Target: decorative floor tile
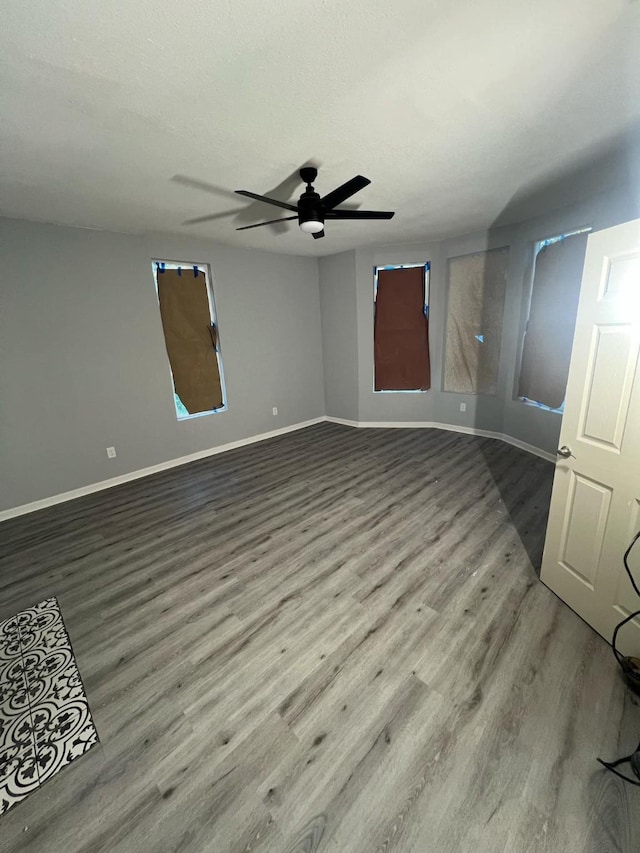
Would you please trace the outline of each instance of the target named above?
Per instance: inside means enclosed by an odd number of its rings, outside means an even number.
[[[0,815],[7,811],[10,807],[26,797],[29,793],[38,788],[40,784],[36,766],[36,756],[34,747],[30,744],[21,743],[0,749]]]
[[[20,657],[20,647],[17,617],[12,617],[0,623],[0,666],[5,661]]]
[[[73,653],[56,598],[50,598],[0,624],[0,814],[89,749],[98,739]]]
[[[54,716],[42,717],[38,724],[40,728],[36,730],[36,748],[38,775],[41,784],[65,766],[88,751],[98,740],[87,703],[77,700],[71,705],[67,705],[63,711]]]
[[[0,706],[17,695],[22,696],[22,701],[26,704],[27,689],[26,680],[22,659],[18,658],[6,660],[0,659]]]
[[[56,598],[50,598],[22,612],[16,616],[20,638],[21,652],[24,655],[32,649],[39,651],[59,646],[71,652],[70,644]]]

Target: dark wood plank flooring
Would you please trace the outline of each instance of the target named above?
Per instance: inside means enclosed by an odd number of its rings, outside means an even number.
[[[640,850],[640,796],[637,790],[599,769],[595,756],[613,757],[632,751],[640,735],[640,708],[621,683],[609,647],[537,580],[553,466],[496,441],[432,430],[365,430],[322,424],[11,521],[0,526],[0,619],[54,594],[59,600],[102,742],[0,819],[0,848],[4,851],[151,851],[339,853],[599,853]]]

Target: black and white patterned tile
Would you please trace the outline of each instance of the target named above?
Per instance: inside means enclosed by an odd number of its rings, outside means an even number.
[[[20,656],[20,643],[17,617],[12,617],[0,623],[0,667],[3,661],[10,660]]]
[[[23,742],[15,742],[11,745],[0,749],[0,815],[40,786],[36,765],[36,757],[35,750],[31,743]]]
[[[0,624],[0,815],[99,741],[75,659],[56,598],[50,598]]]

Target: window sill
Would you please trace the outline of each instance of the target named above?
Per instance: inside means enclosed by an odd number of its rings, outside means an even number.
[[[212,415],[220,414],[228,411],[228,407],[226,405],[217,409],[209,411],[196,413],[183,416],[178,415],[177,418],[178,422],[182,422],[189,421],[195,419]]]
[[[373,393],[376,394],[428,394],[430,389],[423,390],[421,389],[390,390],[392,389],[376,390],[374,388]]]
[[[564,402],[559,408],[552,408],[541,403],[522,397],[516,397],[513,402],[518,402],[530,407],[536,408],[554,414],[564,415]]]

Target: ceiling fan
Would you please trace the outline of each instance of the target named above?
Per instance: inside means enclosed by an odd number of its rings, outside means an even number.
[[[324,197],[320,197],[312,185],[317,176],[317,168],[310,166],[300,168],[300,178],[308,185],[300,197],[297,206],[245,190],[235,190],[237,194],[273,205],[292,212],[296,215],[240,227],[235,230],[245,230],[281,222],[298,219],[300,229],[318,239],[324,237],[325,220],[359,220],[390,219],[395,215],[392,211],[336,210],[337,206],[372,182],[359,174]]]

